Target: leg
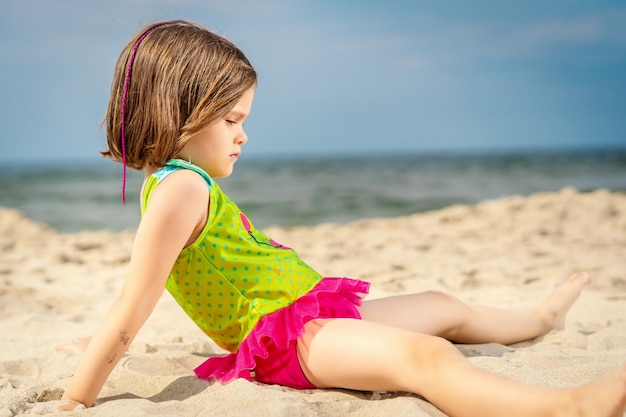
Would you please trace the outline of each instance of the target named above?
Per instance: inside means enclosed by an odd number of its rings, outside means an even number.
[[[438,336],[461,343],[477,343],[494,342],[509,344],[532,339],[564,326],[566,314],[577,299],[588,278],[587,273],[579,273],[571,276],[559,285],[551,295],[540,305],[536,308],[524,311],[513,311],[504,309],[478,306],[470,306],[451,296],[441,292],[429,292],[378,299],[364,302],[360,309],[363,319],[416,332]]]
[[[424,397],[447,414],[454,417],[493,416],[523,417],[530,416],[576,416],[581,417],[620,416],[626,404],[626,367],[584,387],[567,389],[542,388],[520,383],[505,377],[483,371],[473,366],[447,341],[439,337],[420,334],[371,322],[351,319],[333,319],[322,327],[305,350],[300,351],[301,364],[307,378],[318,387],[336,387],[360,390],[375,390],[412,392]]]

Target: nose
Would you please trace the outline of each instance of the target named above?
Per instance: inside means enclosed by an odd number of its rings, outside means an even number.
[[[243,145],[248,142],[248,137],[244,130],[242,128],[241,134],[237,137],[236,142],[239,145]]]

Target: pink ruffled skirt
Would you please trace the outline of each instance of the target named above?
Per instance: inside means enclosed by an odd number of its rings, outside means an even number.
[[[251,371],[256,369],[256,379],[262,382],[277,383],[299,389],[305,389],[314,387],[304,376],[298,362],[296,351],[296,342],[303,335],[305,323],[320,318],[361,318],[358,307],[369,290],[369,282],[345,278],[324,278],[308,293],[301,297],[292,304],[262,318],[240,346],[238,352],[224,356],[210,358],[193,370],[200,379],[215,379],[224,383],[237,378],[251,379]]]

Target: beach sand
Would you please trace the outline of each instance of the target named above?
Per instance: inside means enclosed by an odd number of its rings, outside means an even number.
[[[544,386],[582,385],[626,361],[626,195],[601,190],[584,194],[568,188],[559,192],[487,201],[474,206],[458,206],[399,218],[362,220],[343,225],[328,224],[287,229],[272,227],[265,230],[276,240],[299,251],[301,257],[324,275],[356,277],[373,282],[370,298],[435,289],[448,291],[471,303],[516,308],[531,307],[548,295],[557,283],[575,271],[587,271],[593,279],[569,314],[565,329],[512,347],[495,344],[457,346],[478,367]],[[127,269],[134,232],[89,231],[67,234],[35,223],[15,211],[0,208],[0,417],[24,414],[53,414],[53,410],[80,357],[55,348],[77,337],[91,335],[118,294]],[[247,416],[441,416],[445,415],[416,395],[393,392],[360,392],[344,390],[295,390],[240,380],[224,385],[197,380],[191,371],[208,356],[223,353],[189,321],[167,292],[104,387],[94,408],[62,414],[66,416]]]

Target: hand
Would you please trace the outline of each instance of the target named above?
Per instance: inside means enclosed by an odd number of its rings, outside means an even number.
[[[70,399],[62,399],[57,406],[56,410],[59,411],[71,411],[77,408],[78,407],[86,408],[86,406],[82,403],[81,402]]]
[[[82,338],[77,338],[68,343],[60,344],[56,349],[60,351],[66,351],[82,355],[85,351],[92,337],[80,337]]]

